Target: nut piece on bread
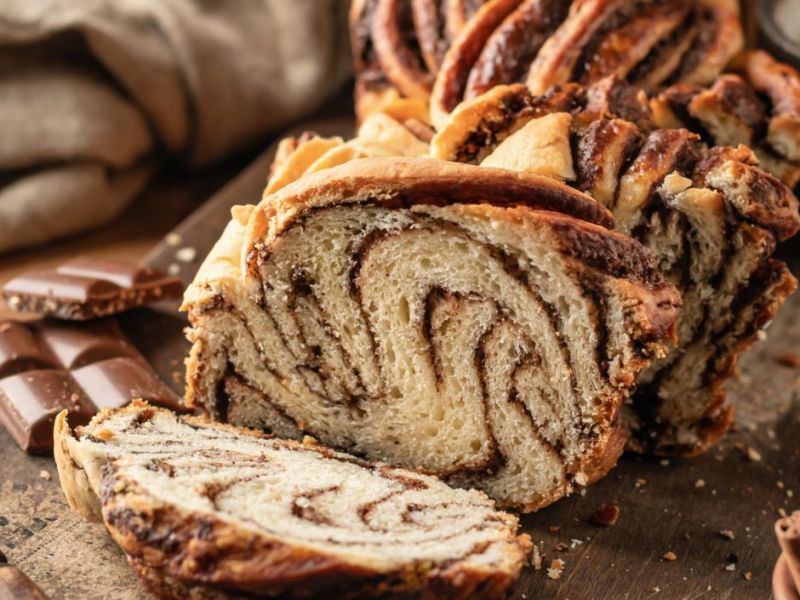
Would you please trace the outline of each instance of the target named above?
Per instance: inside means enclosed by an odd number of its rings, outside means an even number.
[[[602,476],[615,462],[624,444],[618,415],[638,373],[672,346],[678,295],[662,278],[651,253],[633,239],[608,231],[609,212],[584,194],[546,177],[427,159],[373,158],[358,160],[303,177],[232,221],[197,275],[183,302],[192,323],[187,400],[216,419],[298,438],[308,433],[326,445],[444,476],[449,482],[480,488],[504,506],[533,511]]]
[[[531,546],[528,535],[517,536],[518,518],[495,510],[494,503],[481,492],[453,489],[434,477],[334,452],[309,441],[287,441],[193,417],[179,416],[137,401],[122,409],[104,411],[73,434],[62,411],[55,426],[57,464],[62,487],[71,506],[88,517],[100,517],[150,589],[161,598],[203,598],[228,599],[266,595],[349,598],[353,597],[504,598],[514,584]]]

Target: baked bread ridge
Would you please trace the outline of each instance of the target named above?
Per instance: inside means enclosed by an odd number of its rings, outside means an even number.
[[[345,141],[339,136],[323,137],[308,131],[296,136],[290,136],[280,140],[270,170],[270,175],[264,194],[272,193],[305,175],[319,171],[361,158],[384,156],[397,156],[420,157],[428,155],[429,140],[421,140],[414,128],[424,133],[427,126],[410,118],[402,123],[385,113],[379,112],[367,116],[358,128],[357,135],[352,139]]]
[[[462,485],[481,488],[502,505],[532,511],[593,480],[612,467],[623,447],[618,411],[638,372],[666,351],[672,340],[678,295],[663,280],[651,256],[638,242],[567,214],[610,224],[606,211],[582,194],[551,180],[497,170],[418,159],[363,159],[306,177],[265,198],[244,223],[230,226],[240,246],[220,240],[187,293],[183,309],[190,311],[192,351],[187,363],[187,402],[222,420],[267,429],[287,438],[309,434],[328,445],[402,465],[420,467]]]
[[[452,489],[434,477],[340,454],[311,441],[291,442],[195,417],[184,417],[137,401],[122,409],[101,411],[90,424],[71,433],[65,411],[59,415],[55,428],[59,476],[71,506],[100,505],[102,518],[112,536],[160,597],[184,597],[177,590],[189,591],[188,597],[233,598],[260,594],[302,597],[324,592],[336,597],[363,597],[504,598],[513,585],[531,547],[528,535],[517,535],[518,518],[495,510],[494,503],[479,491]],[[93,500],[76,499],[73,492],[80,487]]]
[[[678,84],[670,87],[653,96],[650,101],[655,125],[659,127],[685,127],[693,130],[715,145],[724,146],[747,145],[754,150],[762,168],[779,178],[790,188],[795,188],[800,181],[800,73],[789,65],[780,63],[763,51],[744,52],[729,66],[732,72],[721,75],[709,86]]]
[[[744,38],[737,0],[637,0],[631,3],[618,0],[459,0],[355,0],[351,13],[350,25],[356,75],[356,112],[360,120],[373,112],[385,110],[397,117],[398,106],[403,115],[417,117],[429,107],[431,121],[438,128],[446,121],[448,113],[460,103],[499,85],[525,81],[532,91],[540,93],[554,85],[575,81],[588,84],[614,74],[649,92],[675,83],[710,84],[743,48]],[[415,114],[408,115],[410,103]]]
[[[660,267],[682,292],[683,303],[678,320],[678,348],[640,373],[637,392],[624,412],[632,449],[662,454],[695,455],[707,449],[731,424],[732,413],[724,404],[724,380],[730,376],[739,354],[750,346],[797,284],[784,264],[770,259],[777,239],[788,239],[800,228],[797,199],[782,182],[758,168],[757,156],[746,146],[707,148],[697,135],[683,129],[658,129],[650,119],[646,97],[625,92],[625,83],[606,80],[584,89],[568,84],[536,98],[522,85],[500,86],[457,108],[431,142],[431,155],[444,160],[463,160],[549,175],[584,191],[613,210],[617,230],[639,238],[658,255]],[[553,165],[566,166],[554,174]]]

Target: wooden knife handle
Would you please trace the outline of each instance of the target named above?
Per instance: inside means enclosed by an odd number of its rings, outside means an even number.
[[[48,600],[47,596],[23,573],[18,569],[14,567],[6,565],[0,565],[0,600]]]

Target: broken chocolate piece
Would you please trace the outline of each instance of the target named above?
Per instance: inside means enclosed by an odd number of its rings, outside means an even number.
[[[31,453],[47,453],[52,447],[52,428],[55,415],[65,408],[69,410],[73,421],[80,424],[86,423],[98,410],[108,407],[121,407],[137,397],[176,410],[183,410],[178,396],[162,382],[133,345],[127,339],[114,320],[102,319],[78,325],[49,320],[26,323],[11,321],[0,322],[0,420],[22,449]]]
[[[183,284],[179,278],[168,276],[152,267],[125,262],[79,257],[63,264],[52,270],[24,273],[8,281],[3,287],[3,296],[9,308],[18,311],[35,313],[66,320],[86,320],[118,313],[156,301],[179,298],[183,291]]]
[[[607,527],[615,525],[618,520],[620,512],[620,508],[618,504],[614,503],[605,504],[596,509],[590,516],[589,520],[592,524],[600,526]]]
[[[8,564],[8,560],[4,554],[0,551],[0,599],[7,600],[47,600],[47,596],[20,570]]]

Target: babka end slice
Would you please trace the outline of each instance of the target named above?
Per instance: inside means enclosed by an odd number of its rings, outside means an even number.
[[[275,439],[247,430],[178,415],[136,401],[124,409],[103,411],[88,425],[71,432],[63,411],[56,421],[56,457],[63,488],[72,507],[98,506],[107,529],[151,588],[162,598],[193,590],[202,597],[233,598],[265,595],[396,598],[417,595],[432,598],[505,598],[513,585],[532,545],[527,535],[517,536],[518,518],[495,510],[493,502],[480,492],[453,489],[435,478],[334,452],[311,441],[298,442]]]

